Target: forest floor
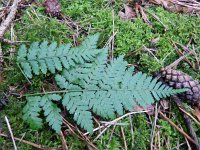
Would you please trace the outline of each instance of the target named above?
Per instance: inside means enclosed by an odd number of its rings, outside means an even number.
[[[192,55],[188,55],[175,66],[177,70],[181,70],[191,76],[196,80],[200,81],[199,65],[200,41],[200,16],[192,13],[187,14],[169,11],[160,6],[147,3],[141,6],[143,9],[136,13],[135,6],[131,5],[128,7],[124,0],[76,0],[72,1],[66,0],[59,0],[62,15],[68,17],[68,21],[47,15],[42,0],[28,4],[28,1],[24,0],[24,5],[20,5],[14,20],[5,34],[4,39],[0,44],[0,51],[2,51],[3,57],[0,52],[0,67],[0,150],[13,149],[13,143],[10,136],[6,137],[9,133],[8,128],[4,117],[7,116],[14,136],[21,140],[15,140],[18,150],[40,149],[40,145],[50,148],[58,148],[62,149],[62,145],[67,145],[69,149],[94,149],[93,145],[98,149],[107,149],[112,150],[123,149],[144,150],[150,147],[154,149],[189,149],[190,146],[187,139],[156,112],[152,115],[138,110],[137,114],[131,115],[120,120],[124,125],[113,125],[100,135],[101,130],[96,131],[92,135],[82,136],[86,131],[79,129],[74,133],[68,129],[64,129],[63,136],[57,135],[46,123],[44,128],[39,130],[33,130],[22,120],[22,108],[26,103],[26,99],[20,97],[24,92],[31,91],[40,91],[45,87],[50,85],[48,80],[41,81],[41,76],[34,78],[30,88],[25,77],[16,63],[16,54],[20,45],[23,44],[29,45],[33,42],[52,41],[56,41],[58,44],[71,42],[73,46],[77,46],[88,35],[98,32],[101,34],[98,44],[99,47],[108,46],[113,53],[114,57],[124,55],[129,64],[134,65],[136,69],[148,74],[153,75],[161,69],[173,63],[181,57],[185,50],[196,50],[197,56]],[[170,120],[177,126],[187,132],[185,124],[183,120],[182,114],[178,109],[174,102],[167,98],[156,105],[156,108],[162,108]],[[0,2],[0,22],[3,21],[3,14],[7,11],[2,9],[7,6],[7,0]],[[200,140],[200,134],[199,125],[193,121],[193,128]],[[189,105],[185,103],[184,104],[190,114],[194,113],[194,109]],[[69,116],[68,121],[74,125],[74,123]],[[98,118],[97,123],[102,118]],[[13,3],[10,2],[9,6]]]

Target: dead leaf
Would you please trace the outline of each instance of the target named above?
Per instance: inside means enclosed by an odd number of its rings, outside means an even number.
[[[141,13],[142,17],[142,18],[146,24],[147,23],[150,27],[152,27],[151,23],[152,24],[149,20],[142,7],[141,6],[137,6],[139,7],[139,12]]]
[[[131,20],[135,18],[136,16],[136,14],[130,6],[124,5],[124,9],[120,11],[119,10],[118,16],[119,14],[120,18],[126,21],[127,20]]]
[[[200,111],[198,107],[195,107],[195,111],[193,113],[197,118],[199,122],[200,120]]]
[[[148,105],[146,108],[147,112],[148,110],[147,114],[151,116],[155,114],[155,106],[153,105]]]
[[[144,108],[141,106],[135,106],[133,109],[133,111],[139,112],[140,111],[147,111],[149,112],[145,112],[149,115],[150,115],[150,116],[155,114],[155,106],[153,105],[149,105],[145,108]]]
[[[163,110],[165,110],[169,109],[169,101],[165,100],[161,100],[160,102],[160,106],[161,105]]]
[[[46,9],[46,13],[49,15],[53,16],[54,17],[59,17],[61,14],[61,8],[59,3],[58,0],[44,0],[46,1],[42,4],[44,5]]]
[[[133,106],[133,111],[137,112],[145,110],[144,109],[144,108],[140,106],[135,106],[134,108]]]
[[[189,0],[185,1],[177,0],[149,0],[149,2],[159,5],[161,5],[166,9],[173,12],[177,12],[190,13],[199,13],[200,11],[200,3],[197,1]]]

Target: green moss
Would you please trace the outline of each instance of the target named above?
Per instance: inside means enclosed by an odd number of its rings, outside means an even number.
[[[70,17],[75,21],[80,23],[83,28],[90,33],[101,32],[101,39],[98,45],[103,46],[112,35],[113,29],[116,33],[114,47],[114,52],[115,56],[122,54],[126,55],[144,46],[154,49],[156,50],[151,52],[155,55],[153,56],[145,50],[142,50],[131,56],[126,58],[129,62],[138,66],[139,70],[151,74],[163,67],[169,65],[179,57],[172,43],[175,42],[179,43],[186,46],[191,38],[193,43],[189,45],[189,49],[193,47],[197,48],[200,44],[200,29],[199,27],[200,21],[199,17],[180,14],[169,12],[160,7],[151,7],[146,9],[146,13],[153,26],[151,27],[145,23],[143,21],[140,17],[136,18],[132,21],[123,21],[119,18],[118,13],[123,7],[124,0],[116,0],[114,5],[111,5],[107,0],[76,0],[72,1],[68,0],[60,0],[63,14]],[[73,42],[73,35],[77,35],[77,31],[70,29],[67,25],[60,22],[57,19],[48,17],[44,13],[44,9],[41,5],[42,0],[39,1],[39,2],[23,11],[22,18],[15,24],[14,29],[17,40],[27,42],[26,44],[36,41],[56,41],[59,43],[64,43]],[[2,118],[7,115],[11,124],[15,136],[20,137],[25,133],[24,139],[33,142],[52,147],[56,147],[61,144],[61,138],[46,127],[46,129],[37,132],[29,129],[22,119],[21,109],[25,103],[24,99],[10,98],[8,106],[3,109],[5,110],[0,112]],[[129,150],[130,149],[146,149],[150,141],[151,126],[147,123],[147,119],[145,115],[135,115],[133,119],[134,132],[133,136],[130,132],[130,125],[126,126],[123,126]],[[6,59],[4,63],[4,67],[5,69],[3,73],[5,80],[0,85],[0,92],[7,90],[10,85],[18,86],[19,89],[27,82],[17,65],[11,63]],[[117,127],[110,142],[109,141],[111,132],[109,129],[96,143],[99,149],[123,149],[123,141],[120,132],[120,127]],[[168,136],[171,143],[171,147],[175,146],[177,140],[184,141],[183,137],[166,122],[159,118],[158,124],[161,126],[160,131],[163,144]],[[86,144],[75,136],[67,135],[67,141],[68,145],[72,145],[72,149],[81,149],[86,148]],[[184,60],[177,68],[187,73],[196,79],[200,81],[200,74],[192,69]],[[40,76],[33,79],[32,81],[33,85],[29,90],[33,91],[40,91],[44,85],[40,79],[44,79],[44,76]],[[6,143],[10,149],[12,147],[12,142],[4,138],[0,137],[0,145]],[[19,149],[34,149],[31,147],[22,143],[17,143]],[[5,53],[13,46],[2,44],[2,48]],[[87,35],[83,34],[79,34],[77,39],[79,43]],[[159,40],[152,48],[151,45],[151,41],[159,36]],[[171,119],[175,122],[182,120],[178,114]],[[159,17],[160,21],[156,20],[151,14],[155,14]],[[196,62],[194,56],[190,56],[189,58],[192,62]],[[114,10],[114,28],[113,23],[112,10]],[[128,118],[121,121],[129,123]],[[6,38],[10,37],[9,31],[6,34]],[[94,133],[92,139],[96,137],[98,133]],[[166,145],[163,145],[163,149],[167,149]],[[196,53],[200,53],[199,48]],[[171,111],[178,112],[175,109]],[[163,24],[167,27],[166,30]],[[132,135],[134,140],[132,142]],[[6,125],[4,127],[6,130]]]

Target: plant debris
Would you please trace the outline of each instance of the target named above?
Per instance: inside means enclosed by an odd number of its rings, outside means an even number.
[[[151,2],[158,5],[161,5],[166,9],[173,12],[188,13],[199,13],[200,11],[200,3],[198,1],[192,0],[183,0],[185,1],[181,0],[148,0]]]
[[[133,10],[133,8],[127,5],[124,5],[124,9],[120,11],[119,10],[118,16],[119,14],[120,18],[126,21],[127,20],[133,20],[136,16],[136,14]]]
[[[58,0],[44,0],[46,1],[42,4],[44,5],[46,10],[45,10],[48,15],[55,17],[60,17],[61,15],[61,8],[59,3]]]

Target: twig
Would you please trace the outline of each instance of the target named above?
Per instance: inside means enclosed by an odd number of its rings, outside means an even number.
[[[0,68],[4,60],[3,55],[2,47],[1,46],[1,42],[0,45]]]
[[[192,150],[189,142],[187,138],[185,137],[184,136],[188,149],[188,150]],[[184,129],[180,126],[180,127],[182,130]],[[180,149],[180,148],[179,147],[179,149]]]
[[[144,48],[144,50],[148,51],[155,59],[158,63],[160,63],[158,59],[152,52],[153,49],[150,49],[145,46],[143,46]]]
[[[152,28],[152,24],[149,20],[147,16],[143,10],[143,9],[139,4],[138,8],[139,6],[139,12],[140,12],[142,16],[142,20],[143,19],[146,24],[147,22],[147,25],[151,28]]]
[[[148,13],[154,17],[152,18],[154,18],[162,24],[165,29],[166,32],[168,29],[168,27],[160,20],[158,16],[152,13],[146,9],[145,11]]]
[[[133,116],[129,115],[129,119],[131,128],[131,133],[132,137],[131,135],[132,139],[132,148],[134,145],[134,133],[133,128],[132,117]]]
[[[169,65],[165,67],[166,70],[170,68],[172,68],[177,65],[185,58],[186,58],[186,56],[191,54],[192,52],[193,54],[193,50],[188,53],[182,56]]]
[[[4,35],[7,29],[12,21],[15,17],[15,15],[17,11],[18,3],[22,0],[14,0],[13,4],[10,8],[10,12],[5,20],[1,23],[0,30],[0,38],[1,40]]]
[[[193,119],[196,124],[200,126],[200,122],[196,119],[190,114],[182,108],[180,106],[179,108],[180,110],[187,115],[192,119]]]
[[[192,127],[192,123],[190,118],[184,113],[183,116],[185,123],[191,137],[192,137],[193,141],[196,141],[194,142],[198,144],[196,144],[195,143],[196,150],[200,150],[200,144],[197,143],[199,143],[198,140],[198,138]],[[183,106],[180,100],[177,96],[172,96],[173,99],[176,103],[179,108],[180,110],[180,108],[185,111],[186,111],[185,107]]]
[[[110,128],[111,125],[115,125],[117,122],[125,117],[129,116],[129,115],[143,112],[149,112],[147,111],[141,111],[139,112],[131,112],[124,115],[115,119],[112,121],[105,123],[105,125],[103,126],[98,127],[98,129],[100,129],[104,127],[105,127],[97,136],[93,141],[95,141],[109,128]],[[88,133],[83,134],[85,135]]]
[[[115,29],[114,31],[115,27],[114,29],[115,25],[114,18],[114,10],[112,10],[112,37],[113,35],[111,46],[110,56],[110,60],[113,60],[113,55],[114,51],[113,53],[114,49],[114,45],[115,37],[114,39],[115,35],[114,37],[115,33]]]
[[[156,124],[158,116],[158,111],[157,104],[156,102],[155,111],[155,117],[152,129],[151,137],[150,146],[152,150],[153,148],[153,142],[155,134]]]
[[[74,134],[80,139],[88,143],[93,149],[98,149],[93,145],[95,144],[91,143],[89,139],[76,127],[75,127],[64,118],[63,117],[63,122],[67,125],[72,132]],[[76,135],[74,130],[78,131],[79,135],[77,133]]]
[[[5,116],[5,120],[7,124],[10,134],[10,136],[11,136],[14,147],[14,150],[17,150],[17,148],[13,135],[11,127],[9,122],[7,116]]]
[[[182,53],[178,48],[174,42],[173,44],[174,46],[179,55],[184,56],[185,53]],[[191,62],[189,61],[187,57],[184,57],[184,59],[193,69],[193,66]],[[188,50],[187,54],[189,52]],[[194,52],[193,50],[192,52]]]
[[[62,141],[62,144],[63,150],[68,150],[68,147],[64,136],[61,130],[60,132],[61,137]]]
[[[128,150],[126,140],[123,129],[123,127],[120,127],[121,134],[123,139],[124,147],[125,150]]]
[[[167,121],[175,128],[185,137],[193,143],[193,144],[198,145],[198,143],[197,143],[189,136],[187,135],[189,134],[187,134],[176,125],[167,117],[160,111],[159,114]]]
[[[72,130],[73,126],[74,125],[72,125],[63,117],[62,116],[63,122],[69,129],[74,135],[75,133],[73,129]]]
[[[17,65],[21,71],[22,73],[25,77],[29,83],[31,86],[32,84],[30,80],[29,80],[27,76],[22,69],[18,63],[17,64]]]
[[[133,51],[125,56],[126,57],[128,57],[137,53],[142,50],[144,50],[144,47],[143,46],[138,49],[134,51]]]
[[[17,45],[19,43],[26,43],[24,42],[28,43],[30,41],[13,41],[6,39],[2,38],[1,40],[0,38],[0,42],[6,43],[12,45]]]
[[[80,135],[84,140],[86,143],[87,141],[87,145],[88,143],[92,148],[93,150],[97,150],[96,146],[91,142],[87,136],[83,136],[85,135],[76,127],[76,129]]]
[[[13,137],[15,140],[19,141],[32,146],[35,148],[42,150],[55,150],[55,148],[44,148],[44,146],[33,143],[25,140],[23,140],[19,138]],[[10,137],[8,135],[0,133],[0,136],[5,137]]]
[[[123,115],[124,116],[121,116],[109,122],[110,126],[111,125],[126,117],[130,115],[140,113],[145,113],[150,111],[148,110],[144,110],[146,111],[131,112],[128,113]],[[106,124],[94,129],[93,132],[94,132],[100,129],[108,126],[108,124],[104,123]],[[82,135],[87,135],[90,133],[88,132],[87,132]]]
[[[111,125],[107,125],[105,128],[105,129],[102,130],[93,141],[94,143],[105,131],[109,128],[110,128]]]
[[[108,141],[108,145],[107,143],[108,146],[113,136],[114,130],[115,132],[116,125],[114,125],[110,135],[110,137]]]

